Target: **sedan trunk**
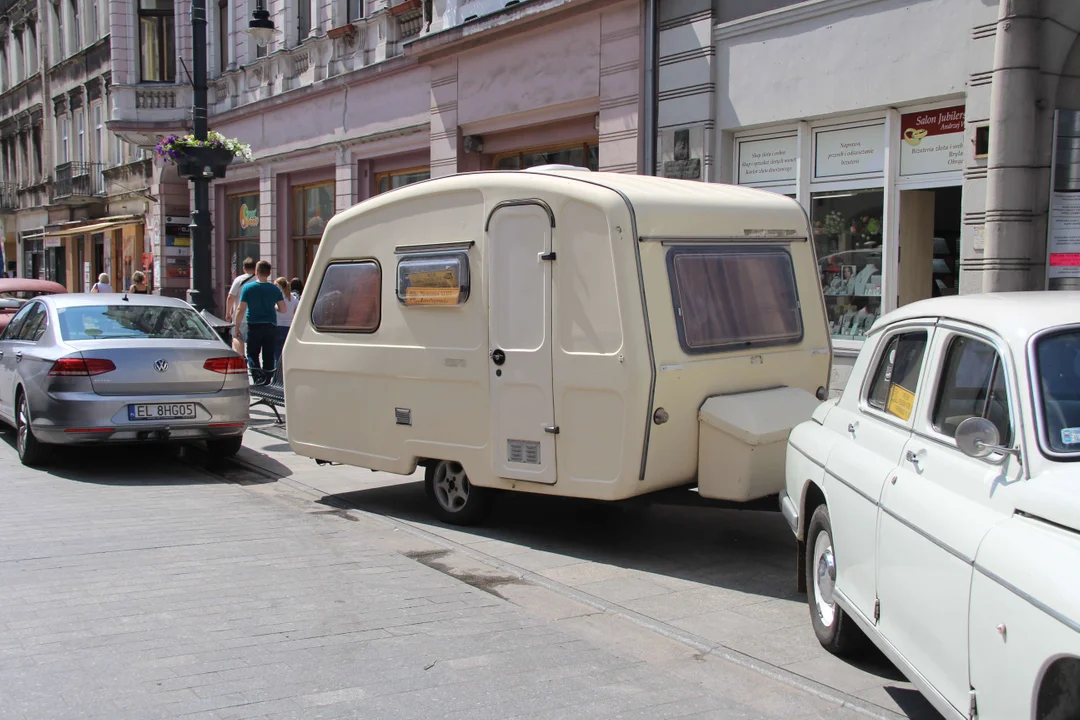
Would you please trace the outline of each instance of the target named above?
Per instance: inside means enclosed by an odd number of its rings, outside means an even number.
[[[230,356],[230,351],[219,342],[196,340],[172,340],[135,339],[131,340],[87,340],[67,343],[81,352],[84,359],[96,358],[111,360],[116,369],[102,374],[92,375],[90,379],[95,393],[101,395],[174,395],[215,393],[221,391],[227,375],[204,368],[206,360]]]

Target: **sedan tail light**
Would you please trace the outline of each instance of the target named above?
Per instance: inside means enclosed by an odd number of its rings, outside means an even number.
[[[246,359],[239,356],[231,356],[227,357],[223,357],[207,359],[204,363],[204,369],[223,374],[246,374],[248,369]]]
[[[114,363],[107,359],[89,358],[87,359],[71,357],[58,359],[55,363],[49,373],[50,376],[80,376],[85,377],[104,374],[116,370]]]

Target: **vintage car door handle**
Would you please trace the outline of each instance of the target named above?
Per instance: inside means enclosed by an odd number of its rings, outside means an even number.
[[[848,433],[854,436],[858,427],[858,422],[848,423],[847,429]]]
[[[919,454],[912,450],[908,450],[905,455],[906,460],[916,467],[917,471],[922,469],[919,467],[920,459]]]
[[[22,359],[23,355],[22,351],[16,351],[15,354],[16,362],[20,362]]]

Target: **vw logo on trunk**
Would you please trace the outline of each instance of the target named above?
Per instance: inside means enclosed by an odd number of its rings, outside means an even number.
[[[169,364],[167,360],[163,359],[158,359],[154,364],[155,369],[159,372],[164,372],[168,370]]]

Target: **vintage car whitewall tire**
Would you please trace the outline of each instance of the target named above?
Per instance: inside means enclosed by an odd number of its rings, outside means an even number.
[[[16,447],[20,460],[24,465],[32,467],[39,465],[43,462],[45,455],[45,450],[42,444],[35,437],[32,429],[30,412],[25,393],[20,393],[16,410]]]
[[[489,511],[492,497],[492,491],[471,484],[462,465],[457,461],[434,461],[427,465],[425,475],[425,489],[432,506],[433,513],[441,520],[450,524],[465,525],[474,524],[484,519]]]
[[[817,507],[811,517],[807,531],[805,571],[808,603],[814,631],[821,645],[827,650],[835,654],[850,654],[865,647],[866,638],[851,618],[836,604],[833,592],[835,585],[836,570],[830,518],[827,506],[823,504]]]

